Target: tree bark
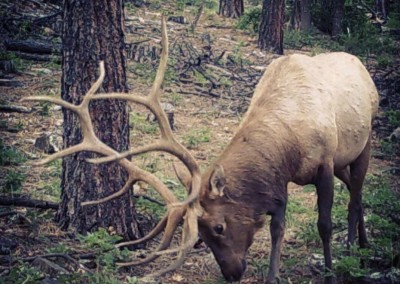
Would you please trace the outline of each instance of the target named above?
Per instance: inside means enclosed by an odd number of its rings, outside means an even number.
[[[270,51],[274,52],[278,54],[283,54],[283,32],[285,12],[285,0],[264,0],[262,9],[261,22],[259,32],[258,47],[262,50]]]
[[[303,31],[307,31],[311,29],[311,0],[295,0],[293,4],[293,11],[290,20],[290,28],[293,30]]]
[[[342,26],[343,17],[344,17],[345,0],[338,0],[334,2],[334,9],[332,19],[332,30],[331,35],[333,38],[337,38],[342,32],[343,31]]]
[[[305,31],[309,31],[311,28],[311,0],[301,0],[301,30]]]
[[[243,15],[244,11],[244,4],[243,0],[220,0],[219,10],[218,14],[224,17],[231,18],[237,18]]]
[[[97,78],[99,61],[104,59],[106,75],[101,88],[103,92],[127,92],[125,52],[123,22],[123,0],[96,0],[92,1],[76,0],[74,1],[64,1],[63,30],[62,90],[62,98],[67,101],[76,104],[80,103],[83,97]],[[126,240],[136,239],[140,236],[131,191],[115,200],[97,206],[81,207],[81,202],[105,197],[122,188],[125,183],[127,176],[126,172],[115,163],[93,165],[86,162],[86,158],[95,157],[93,153],[82,152],[64,158],[62,166],[62,189],[60,207],[57,215],[57,219],[62,229],[85,234],[100,227],[104,227],[119,234]],[[91,102],[91,111],[95,132],[102,141],[118,151],[125,151],[129,145],[129,128],[126,102],[115,100],[100,100]],[[79,143],[82,137],[77,117],[72,112],[64,110],[63,140],[65,148]]]
[[[320,4],[320,10],[319,17],[317,20],[318,27],[321,31],[325,33],[332,34],[332,23],[334,7],[334,2],[336,1],[330,0],[319,0]],[[341,1],[343,0],[338,0]]]

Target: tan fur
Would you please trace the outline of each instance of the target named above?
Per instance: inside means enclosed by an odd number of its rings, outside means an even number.
[[[360,245],[364,246],[367,242],[362,214],[361,199],[361,188],[368,164],[372,120],[377,113],[378,103],[378,93],[367,71],[357,58],[345,53],[331,53],[310,57],[303,55],[293,55],[282,57],[272,62],[267,68],[256,89],[250,106],[235,136],[211,169],[202,176],[202,193],[200,202],[204,209],[204,215],[199,220],[200,235],[211,248],[227,281],[237,281],[245,270],[245,257],[247,249],[251,245],[254,233],[263,223],[262,215],[266,213],[272,215],[270,227],[272,239],[271,257],[268,276],[268,281],[275,281],[279,271],[280,247],[283,239],[285,210],[287,199],[287,183],[294,182],[302,185],[313,183],[317,186],[319,215],[318,226],[324,248],[325,262],[328,269],[332,267],[330,241],[332,228],[330,210],[333,199],[333,175],[345,182],[352,194],[349,205],[349,243],[354,242],[357,225],[358,229]],[[222,169],[223,175],[214,173],[217,169]],[[216,196],[213,192],[223,192],[222,196]],[[224,188],[215,188],[219,184]]]

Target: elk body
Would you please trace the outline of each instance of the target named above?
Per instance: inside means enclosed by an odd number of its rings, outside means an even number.
[[[115,161],[128,172],[129,177],[124,187],[115,193],[99,200],[83,202],[81,206],[92,206],[119,197],[139,181],[149,184],[160,193],[167,203],[167,212],[156,227],[142,239],[118,244],[117,247],[145,242],[164,232],[158,248],[145,259],[118,264],[122,266],[135,265],[147,263],[168,252],[179,252],[177,261],[157,274],[163,274],[175,269],[183,262],[184,256],[197,240],[199,231],[204,241],[210,246],[225,278],[229,281],[240,280],[245,270],[245,256],[255,233],[263,225],[265,213],[272,216],[270,226],[272,245],[268,281],[274,281],[278,276],[280,253],[284,232],[288,182],[294,182],[301,185],[316,184],[318,199],[318,229],[322,240],[326,267],[330,269],[332,265],[330,242],[332,232],[331,211],[333,199],[333,177],[337,177],[345,183],[350,191],[348,237],[348,243],[354,243],[358,230],[358,239],[361,246],[367,245],[361,202],[362,185],[368,167],[372,119],[377,111],[378,97],[376,89],[367,71],[356,57],[343,53],[324,54],[313,57],[294,55],[279,58],[271,63],[266,70],[256,89],[250,106],[235,136],[214,165],[202,177],[199,168],[192,155],[174,137],[159,101],[160,89],[167,65],[168,45],[165,20],[162,20],[162,40],[163,50],[155,81],[149,95],[114,93],[95,95],[104,78],[104,65],[100,65],[100,75],[79,105],[73,105],[60,99],[48,97],[31,97],[24,100],[48,101],[58,104],[73,112],[80,118],[83,139],[81,143],[54,154],[36,163],[40,165],[79,151],[93,151],[106,157],[87,161],[95,163]],[[153,112],[160,126],[161,138],[155,142],[120,154],[96,138],[90,118],[89,105],[91,101],[108,98],[122,99],[143,105]],[[188,193],[186,200],[179,202],[167,186],[154,175],[139,168],[134,161],[126,158],[151,151],[165,151],[177,157],[189,169],[190,175],[180,173],[180,179],[187,185]],[[178,248],[167,250],[171,242],[174,232],[183,218],[182,244]]]
[[[202,237],[212,250],[225,278],[230,281],[240,279],[245,269],[245,254],[252,242],[254,234],[263,224],[263,214],[272,215],[270,226],[272,244],[268,280],[273,282],[278,275],[280,252],[284,232],[288,182],[293,182],[300,185],[312,184],[316,185],[318,200],[318,230],[322,240],[326,267],[330,269],[332,265],[330,243],[332,231],[331,210],[333,199],[334,175],[346,184],[350,193],[348,220],[348,243],[354,243],[357,227],[359,244],[363,247],[367,245],[361,201],[362,184],[368,167],[371,135],[371,124],[378,107],[378,95],[374,84],[367,71],[357,58],[345,53],[331,53],[310,57],[303,55],[292,55],[280,58],[272,62],[266,70],[256,89],[250,106],[235,136],[211,169],[202,178],[202,188],[200,202],[205,211],[199,219],[199,229]]]

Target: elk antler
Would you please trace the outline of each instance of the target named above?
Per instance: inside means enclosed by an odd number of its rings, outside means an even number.
[[[104,63],[100,61],[100,76],[87,93],[79,105],[74,105],[60,99],[40,96],[24,98],[23,101],[45,101],[54,103],[74,112],[78,116],[82,130],[82,141],[78,144],[51,155],[33,165],[42,165],[59,158],[81,151],[93,151],[106,157],[96,159],[88,159],[87,161],[96,163],[116,160],[118,164],[128,172],[129,176],[127,181],[123,188],[109,196],[98,200],[83,202],[82,206],[94,205],[106,202],[119,197],[132,188],[133,184],[138,181],[142,181],[153,187],[163,198],[167,204],[167,213],[148,235],[138,240],[117,244],[118,247],[141,243],[152,239],[164,230],[164,234],[158,248],[148,258],[136,262],[122,263],[118,265],[123,266],[143,264],[153,260],[163,253],[179,252],[176,262],[156,275],[160,275],[175,269],[181,264],[189,248],[193,246],[198,236],[197,219],[201,213],[198,199],[200,191],[201,176],[198,165],[190,152],[177,141],[174,137],[166,115],[161,106],[159,98],[160,89],[162,84],[167,66],[168,54],[168,42],[165,19],[162,17],[162,54],[154,83],[148,96],[140,96],[136,94],[112,93],[94,95],[101,85],[105,76]],[[155,116],[159,124],[161,134],[161,138],[158,142],[122,153],[116,151],[105,144],[95,135],[89,111],[89,101],[97,99],[122,99],[146,106]],[[186,199],[180,202],[168,188],[154,175],[137,167],[134,163],[125,158],[129,155],[136,155],[152,151],[165,151],[175,156],[183,162],[192,174],[191,188]],[[181,245],[177,249],[167,250],[177,227],[183,217],[184,221]]]

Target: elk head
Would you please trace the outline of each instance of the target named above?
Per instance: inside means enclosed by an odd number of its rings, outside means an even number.
[[[264,222],[263,214],[259,214],[255,209],[246,202],[234,193],[242,190],[234,190],[241,184],[227,179],[223,166],[216,164],[202,176],[202,186],[200,192],[200,204],[202,209],[202,213],[198,219],[198,225],[200,237],[211,249],[220,267],[222,273],[227,281],[238,281],[242,276],[246,268],[246,254],[248,249],[252,244],[255,233],[263,226]],[[190,187],[191,181],[191,175],[186,169],[178,165],[174,165],[175,171],[182,184],[186,187]]]

